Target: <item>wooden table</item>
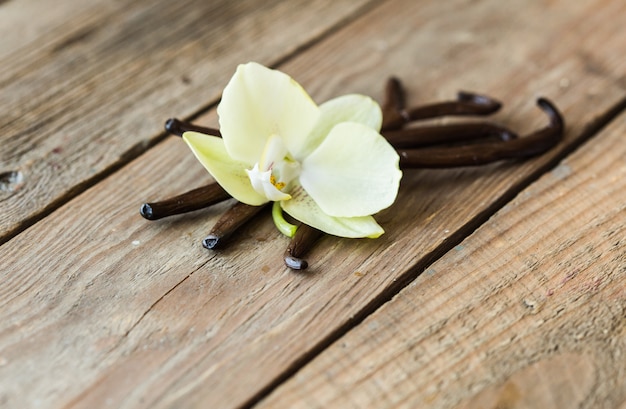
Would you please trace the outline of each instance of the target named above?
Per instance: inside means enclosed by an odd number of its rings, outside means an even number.
[[[298,408],[626,408],[626,20],[626,2],[619,0],[412,1],[408,0],[180,1],[110,0],[68,1],[0,0],[0,390],[0,408]],[[544,125],[547,118],[534,106],[537,96],[549,97],[562,110],[567,124],[563,142],[547,154],[524,162],[501,162],[485,167],[405,171],[398,202],[378,217],[387,233],[375,241],[323,237],[309,254],[310,268],[304,272],[290,271],[281,260],[288,240],[277,232],[266,212],[245,226],[228,248],[211,253],[199,244],[228,204],[152,223],[137,213],[143,201],[163,199],[209,182],[210,178],[179,138],[165,135],[162,122],[172,115],[206,125],[216,125],[215,105],[237,64],[253,60],[286,72],[299,81],[318,102],[355,91],[382,100],[384,79],[395,74],[407,85],[411,105],[451,99],[460,88],[493,95],[506,104],[492,119],[523,134]]]

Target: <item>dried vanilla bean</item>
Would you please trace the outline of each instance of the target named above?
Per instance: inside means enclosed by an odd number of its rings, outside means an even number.
[[[198,188],[174,197],[162,201],[156,202],[144,203],[140,209],[140,214],[145,218],[149,220],[156,220],[161,218],[198,210],[215,204],[228,199],[231,197],[221,186],[216,183]]]
[[[236,230],[252,218],[263,209],[266,205],[256,206],[252,206],[239,202],[237,202],[220,217],[206,238],[202,242],[203,247],[210,249],[220,248]]]

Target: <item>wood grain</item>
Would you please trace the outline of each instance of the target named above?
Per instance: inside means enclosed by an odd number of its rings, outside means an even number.
[[[588,127],[622,101],[626,93],[623,81],[626,62],[614,55],[623,42],[621,18],[625,6],[618,1],[596,1],[538,3],[458,0],[439,4],[398,0],[383,4],[280,67],[304,84],[317,101],[352,91],[380,97],[384,78],[398,73],[409,85],[412,102],[450,98],[462,87],[490,93],[508,103],[496,120],[524,133],[546,123],[532,100],[539,94],[552,98],[563,111],[569,124],[565,142],[547,156],[521,164],[498,164],[478,169],[406,172],[398,204],[378,218],[388,232],[379,240],[343,240],[325,236],[310,255],[311,270],[297,275],[282,266],[281,254],[288,243],[275,230],[268,217],[257,218],[242,231],[239,240],[223,252],[207,253],[198,245],[224,206],[150,224],[136,215],[141,201],[164,198],[196,186],[209,179],[178,138],[168,139],[0,247],[2,291],[0,301],[0,402],[24,408],[42,402],[49,407],[187,407],[236,407],[252,403],[418,275],[419,270],[478,225],[553,161],[584,139]],[[211,125],[214,112],[199,121]],[[138,108],[128,120],[144,114]],[[170,67],[174,76],[182,67]]]
[[[435,263],[391,301],[330,347],[264,401],[260,408],[298,407],[315,408],[340,407],[413,408],[614,408],[626,399],[626,336],[626,146],[623,135],[626,131],[626,115],[622,115],[611,127],[524,191],[473,234]]]
[[[367,1],[227,1],[115,1],[58,2],[50,13],[38,11],[43,6],[36,0],[18,0],[0,6],[0,34],[3,40],[0,50],[0,109],[3,113],[0,123],[0,244],[62,203],[140,154],[163,137],[163,123],[169,116],[189,117],[211,106],[238,63],[254,60],[272,65],[314,41],[340,23],[351,18]]]

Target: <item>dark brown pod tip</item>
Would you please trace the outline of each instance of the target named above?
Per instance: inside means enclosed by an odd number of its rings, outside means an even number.
[[[296,270],[305,270],[308,266],[308,262],[302,258],[310,249],[318,238],[322,235],[322,232],[312,227],[302,223],[298,228],[295,234],[285,252],[284,257],[285,264],[290,268]]]
[[[188,122],[182,121],[175,118],[171,118],[166,121],[164,126],[166,131],[171,134],[178,136],[182,136],[185,132],[190,131],[200,132],[201,133],[221,137],[221,133],[218,129],[205,127],[192,124]]]

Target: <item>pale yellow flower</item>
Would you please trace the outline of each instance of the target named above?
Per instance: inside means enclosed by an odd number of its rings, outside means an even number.
[[[368,97],[360,95],[348,95],[333,99],[318,107],[300,85],[284,73],[269,69],[256,63],[247,63],[239,66],[224,91],[218,110],[221,138],[188,131],[182,136],[199,160],[223,188],[238,201],[251,205],[261,205],[270,201],[278,202],[281,208],[295,219],[330,234],[345,237],[379,237],[384,231],[371,216],[395,202],[402,173],[399,169],[399,157],[395,150],[379,133],[382,121],[382,113],[377,103]]]

